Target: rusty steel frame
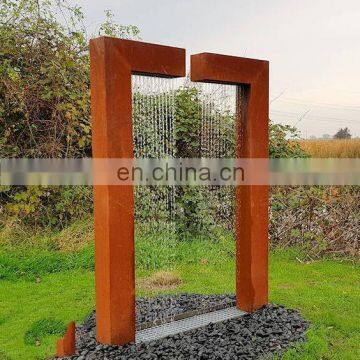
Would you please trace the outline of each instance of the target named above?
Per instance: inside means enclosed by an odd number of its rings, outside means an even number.
[[[184,49],[106,37],[90,40],[90,62],[92,130],[93,136],[93,158],[133,158],[132,117],[131,74],[135,74],[168,77],[172,78],[185,76],[185,53]],[[135,271],[134,236],[134,209],[133,186],[95,185],[94,190],[96,312],[97,340],[102,343],[113,344],[124,344],[135,340]],[[244,90],[238,97],[238,130],[237,157],[268,158],[268,62],[213,54],[204,53],[191,56],[191,77],[192,81],[212,82],[241,85]],[[268,297],[267,269],[268,263],[268,186],[238,186],[236,190],[237,206],[236,216],[237,264],[236,282],[237,308],[246,311],[252,311],[267,303]]]
[[[269,137],[268,133],[269,113],[269,65],[268,61],[259,60],[208,53],[202,53],[191,56],[191,80],[197,82],[211,82],[237,85],[236,148],[236,158],[268,158],[268,150]],[[264,185],[236,186],[236,291],[237,307],[244,311],[250,312],[268,303],[268,186]]]
[[[90,41],[91,112],[92,116],[93,158],[133,158],[132,111],[131,75],[136,74],[167,77],[185,77],[185,50],[183,49],[107,37],[101,37]],[[102,343],[115,344],[124,344],[135,340],[135,271],[134,248],[134,202],[132,185],[120,186],[103,185],[94,187],[95,245],[96,318],[97,328],[97,340]]]

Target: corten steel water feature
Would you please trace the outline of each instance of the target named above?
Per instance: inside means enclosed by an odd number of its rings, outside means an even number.
[[[236,154],[237,158],[268,158],[268,145],[269,141],[268,132],[269,106],[269,63],[266,61],[207,53],[191,55],[191,81],[212,82],[237,85],[237,108],[236,125],[237,139]],[[268,186],[253,185],[249,186],[236,186],[236,290],[237,307],[242,310],[250,312],[268,303]]]
[[[133,158],[131,75],[137,74],[172,77],[181,77],[185,75],[185,50],[176,48],[113,38],[103,37],[90,41],[91,79],[91,103],[94,158]],[[95,225],[95,262],[97,338],[100,343],[123,344],[135,340],[134,202],[132,186],[96,185],[94,189]],[[191,56],[191,77],[193,81],[226,83],[241,85],[242,93],[238,95],[237,128],[238,135],[237,157],[268,158],[268,62],[206,53]],[[237,306],[242,310],[251,311],[267,303],[268,286],[267,281],[267,266],[268,190],[266,186],[238,186],[237,191],[237,225],[236,229],[237,249],[237,269],[236,278]]]

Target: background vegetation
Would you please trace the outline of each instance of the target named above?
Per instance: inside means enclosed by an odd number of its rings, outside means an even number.
[[[6,0],[1,3],[0,12],[0,157],[78,157],[91,156],[91,134],[89,104],[89,75],[88,36],[82,23],[83,15],[80,8],[68,5],[65,1],[42,1],[32,0],[24,1]],[[336,188],[316,187],[276,187],[271,190],[271,221],[270,232],[272,245],[290,246],[295,244],[303,246],[315,256],[328,252],[356,256],[359,252],[359,212],[356,205],[359,200],[359,187]],[[19,233],[50,233],[67,228],[77,221],[87,219],[92,212],[92,189],[86,186],[76,187],[4,187],[0,188],[0,225],[3,241],[10,242],[17,241]],[[177,187],[175,196],[176,202],[173,212],[169,211],[166,201],[169,190],[144,187],[136,190],[136,217],[139,223],[149,222],[154,226],[164,223],[173,223],[173,228],[183,240],[196,236],[204,236],[216,240],[218,228],[233,230],[234,192],[230,188],[188,187]],[[186,85],[175,92],[175,151],[178,157],[200,157],[201,102],[199,90]],[[324,155],[314,150],[314,142],[296,140],[298,136],[296,129],[290,126],[270,123],[270,158],[319,156]],[[127,38],[138,38],[139,30],[135,27],[114,24],[111,12],[107,11],[104,21],[96,35],[109,35]],[[325,147],[321,141],[319,147],[323,153],[328,149],[330,155],[358,156],[360,145],[357,139],[351,140],[330,140]],[[235,143],[233,119],[224,113],[220,120],[221,141],[226,142],[226,151],[218,156],[232,157],[235,152]],[[150,131],[142,121],[134,122],[142,125],[141,133]],[[336,153],[331,147],[336,143],[343,153]],[[146,103],[156,107],[157,102],[155,97]],[[143,119],[144,114],[134,114],[135,118]],[[154,142],[158,137],[146,136]],[[148,149],[157,144],[149,143]],[[62,18],[54,17],[57,12]],[[154,109],[147,109],[147,114]]]

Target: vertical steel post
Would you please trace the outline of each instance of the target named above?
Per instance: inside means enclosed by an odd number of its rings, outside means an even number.
[[[90,40],[91,112],[92,116],[93,158],[133,158],[132,115],[131,74],[137,74],[170,77],[185,76],[185,50],[177,48],[106,37]],[[134,202],[132,185],[95,185],[94,190],[95,245],[96,316],[98,342],[110,344],[124,344],[135,340],[135,269],[134,246]]]

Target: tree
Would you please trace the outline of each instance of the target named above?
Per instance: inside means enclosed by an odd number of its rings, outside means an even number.
[[[346,127],[344,128],[340,128],[334,136],[333,138],[336,139],[349,139],[351,138],[351,134],[349,129]]]
[[[65,0],[2,0],[0,6],[0,157],[76,157],[89,156],[91,152],[91,139],[89,95],[89,69],[88,38],[82,22],[84,17],[80,7],[68,5]],[[114,23],[112,13],[107,10],[104,23],[100,27],[97,35],[106,35],[124,38],[136,38],[139,33],[138,27],[118,25]],[[53,14],[61,14],[61,18]]]

